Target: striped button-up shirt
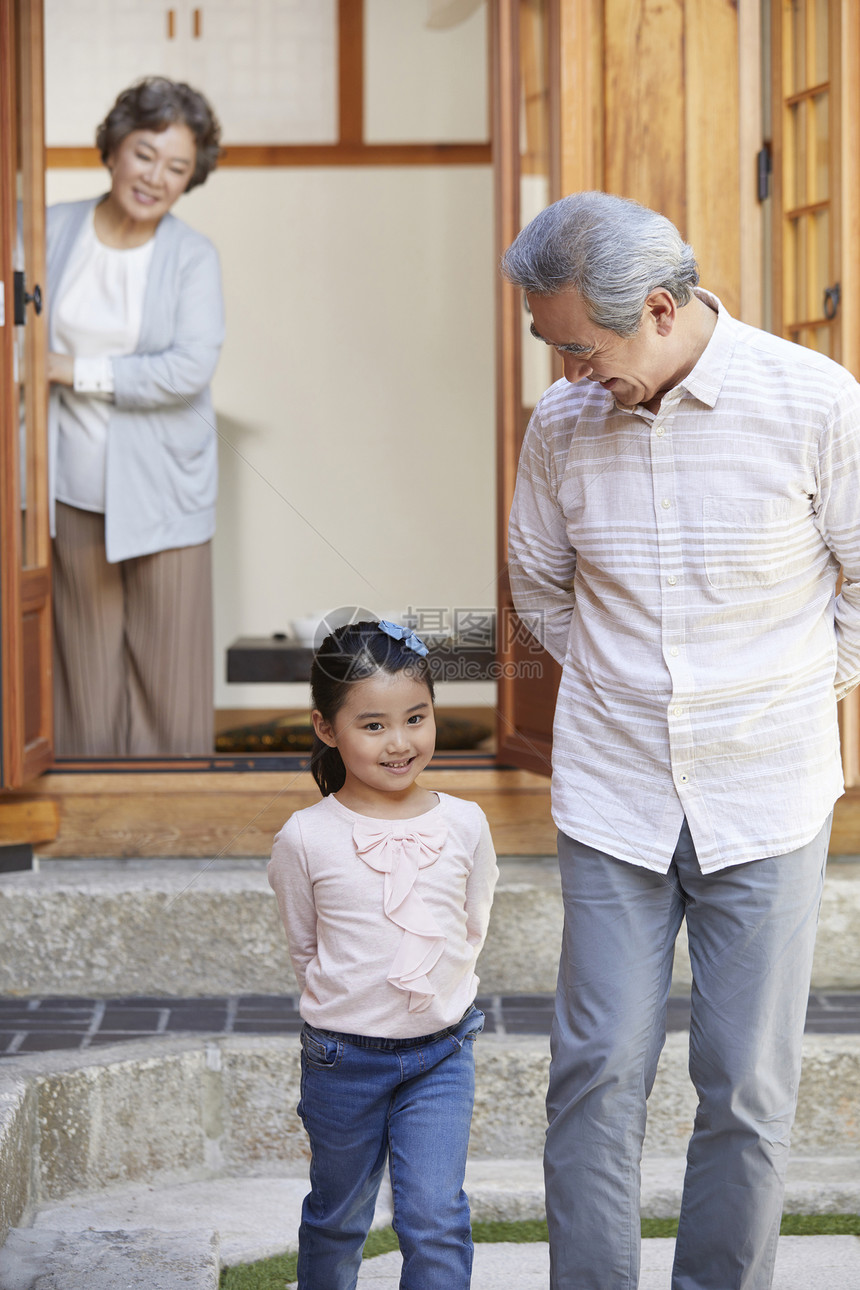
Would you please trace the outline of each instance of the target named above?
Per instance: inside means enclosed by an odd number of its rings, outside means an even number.
[[[554,821],[564,833],[621,859],[662,873],[668,870],[685,814],[703,872],[794,850],[816,836],[842,789],[836,703],[860,678],[860,388],[849,373],[829,359],[734,320],[713,295],[697,293],[719,313],[713,336],[690,374],[664,396],[658,413],[622,408],[597,383],[559,381],[539,400],[523,446],[510,529],[510,575],[517,612],[563,668],[554,727],[552,797]],[[836,596],[840,565],[845,579]]]

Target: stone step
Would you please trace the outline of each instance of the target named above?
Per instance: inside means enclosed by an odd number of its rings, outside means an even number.
[[[545,1096],[549,1064],[548,1041],[532,1037],[501,1036],[482,1035],[476,1050],[477,1076],[471,1145],[472,1157],[487,1159],[539,1158],[542,1152],[545,1127]],[[798,1156],[857,1154],[860,1175],[860,1035],[819,1036],[805,1036],[802,1073],[792,1145]],[[681,1032],[668,1035],[649,1102],[645,1149],[650,1155],[676,1157],[685,1153],[698,1101],[687,1071],[689,1036]]]
[[[0,1256],[0,1285],[5,1290],[20,1290],[10,1279],[10,1271],[24,1246],[32,1262],[62,1234],[70,1241],[76,1233],[121,1231],[131,1235],[146,1229],[177,1235],[184,1228],[199,1232],[217,1230],[223,1266],[255,1261],[296,1247],[301,1206],[308,1185],[306,1168],[286,1176],[258,1178],[226,1178],[153,1187],[148,1185],[124,1186],[40,1206],[32,1217],[32,1227],[15,1229]],[[542,1220],[545,1212],[541,1161],[469,1161],[465,1184],[474,1221]],[[786,1213],[848,1213],[860,1210],[860,1180],[856,1160],[844,1158],[791,1158],[785,1204]],[[684,1159],[645,1157],[642,1167],[642,1217],[678,1217]],[[391,1219],[390,1193],[384,1185],[373,1226],[385,1226]]]
[[[42,860],[38,871],[0,875],[0,943],[5,947],[0,966],[0,995],[104,997],[131,996],[192,996],[290,993],[296,989],[275,902],[266,880],[264,861]],[[489,935],[479,965],[482,994],[552,993],[555,987],[562,921],[560,890],[555,858],[502,858]],[[812,986],[818,991],[860,990],[860,862],[830,862],[824,894]],[[689,961],[682,933],[676,956],[674,991],[682,993],[690,983]]]
[[[0,1066],[0,1203],[0,1234],[33,1205],[114,1186],[144,1182],[151,1185],[235,1174],[283,1173],[283,1169],[307,1165],[307,1140],[295,1111],[299,1090],[299,1047],[295,1038],[230,1036],[207,1039],[148,1040],[81,1052],[60,1052],[9,1059]],[[477,1046],[477,1082],[470,1151],[472,1162],[538,1160],[542,1154],[545,1127],[544,1101],[549,1061],[548,1042],[545,1038],[485,1035]],[[797,1158],[854,1156],[860,1176],[860,1036],[806,1036],[802,1079],[792,1145]],[[684,1156],[697,1101],[686,1071],[687,1037],[680,1033],[668,1036],[650,1103],[645,1149],[648,1159]]]
[[[773,1284],[775,1290],[856,1290],[860,1282],[860,1239],[848,1236],[838,1237],[781,1237],[778,1243]],[[544,1290],[549,1282],[549,1253],[547,1244],[476,1244],[471,1287],[476,1290]],[[642,1242],[638,1290],[665,1290],[671,1280],[675,1241],[653,1239]],[[398,1290],[403,1259],[394,1251],[363,1263],[357,1280],[357,1290]],[[293,1282],[286,1290],[297,1290]]]
[[[508,1221],[539,1220],[545,1218],[543,1169],[541,1160],[472,1160],[467,1167],[466,1183],[473,1219],[477,1221]],[[860,1212],[860,1162],[856,1156],[804,1157],[793,1152],[790,1157],[783,1210],[789,1214],[827,1214]],[[642,1162],[641,1191],[641,1213],[644,1218],[678,1218],[686,1162],[684,1156],[666,1157],[646,1153]]]
[[[59,1052],[9,1059],[0,1069],[0,1240],[13,1228],[0,1257],[0,1287],[5,1290],[99,1290],[217,1286],[219,1241],[227,1264],[255,1259],[294,1246],[307,1175],[307,1144],[294,1109],[298,1095],[298,1045],[295,1038],[230,1037],[158,1039],[81,1052]],[[548,1046],[545,1038],[488,1035],[478,1045],[477,1091],[467,1183],[476,1220],[539,1218],[544,1213],[541,1167]],[[789,1212],[857,1212],[860,1208],[860,1036],[808,1036],[786,1203]],[[695,1101],[686,1073],[686,1036],[669,1035],[651,1101],[643,1167],[643,1215],[677,1216],[685,1148]],[[377,1222],[386,1222],[390,1212],[383,1199]]]
[[[5,1290],[175,1290],[218,1290],[220,1272],[218,1232],[200,1230],[168,1232],[150,1229],[56,1231],[19,1229],[11,1231],[0,1253],[0,1286]]]

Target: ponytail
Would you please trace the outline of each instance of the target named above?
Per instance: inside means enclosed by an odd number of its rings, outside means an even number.
[[[310,769],[323,797],[336,793],[343,787],[346,777],[346,772],[339,750],[325,743],[314,733],[310,764]]]

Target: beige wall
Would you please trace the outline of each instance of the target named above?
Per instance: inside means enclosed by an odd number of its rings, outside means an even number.
[[[303,705],[304,687],[227,686],[223,679],[224,650],[234,637],[286,630],[292,617],[349,603],[395,612],[411,605],[482,606],[495,603],[492,193],[490,168],[223,169],[178,205],[176,213],[215,240],[222,258],[228,333],[214,388],[221,447],[221,489],[215,550],[217,706]],[[103,182],[99,171],[49,171],[48,202],[97,193]],[[472,702],[488,697],[486,688],[458,684],[444,702]]]

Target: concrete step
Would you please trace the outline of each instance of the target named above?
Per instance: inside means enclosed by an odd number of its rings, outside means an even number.
[[[545,1096],[549,1064],[548,1041],[533,1037],[482,1035],[477,1048],[477,1083],[472,1135],[472,1156],[487,1159],[537,1158],[541,1155],[545,1128]],[[796,1119],[792,1135],[793,1149],[802,1156],[857,1154],[860,1173],[860,1035],[825,1036],[805,1036],[803,1066]],[[683,1156],[692,1128],[697,1099],[687,1071],[688,1037],[683,1032],[668,1035],[649,1104],[645,1151],[658,1156]]]
[[[150,1229],[49,1231],[20,1229],[11,1232],[0,1252],[0,1287],[4,1290],[175,1290],[217,1290],[220,1273],[219,1241],[216,1231],[199,1230],[166,1232]]]
[[[290,993],[296,989],[275,902],[266,880],[264,861],[42,860],[38,871],[0,875],[0,943],[5,947],[0,966],[0,995],[105,997],[174,995],[185,996]],[[482,995],[554,992],[562,924],[560,888],[555,858],[502,858],[489,935],[479,965]],[[830,862],[824,894],[812,986],[819,991],[860,990],[860,862]],[[683,933],[676,953],[675,992],[684,992],[691,978]]]
[[[466,1186],[474,1221],[519,1221],[545,1218],[543,1169],[541,1159],[492,1161],[471,1159],[468,1164]],[[784,1209],[788,1214],[828,1214],[860,1212],[860,1163],[856,1156],[805,1157],[792,1153],[789,1163]],[[646,1153],[642,1160],[641,1211],[644,1218],[678,1218],[686,1162],[684,1156],[667,1157]]]
[[[218,1232],[223,1267],[254,1261],[296,1247],[301,1204],[308,1185],[305,1168],[279,1177],[221,1179],[161,1186],[137,1185],[114,1188],[41,1206],[32,1217],[32,1226],[15,1230],[0,1253],[0,1287],[4,1290],[31,1290],[23,1278],[13,1279],[24,1250],[32,1267],[52,1253],[61,1235],[69,1246],[79,1233],[124,1232],[130,1246],[143,1234],[155,1232],[184,1241],[183,1228],[204,1235],[210,1228]],[[466,1183],[474,1221],[540,1219],[544,1217],[542,1165],[539,1160],[520,1161],[469,1161]],[[790,1163],[785,1212],[812,1213],[856,1212],[860,1204],[860,1186],[856,1161],[843,1158],[804,1160],[796,1157]],[[678,1217],[684,1159],[645,1157],[642,1170],[642,1213],[644,1217]],[[383,1189],[373,1226],[386,1225],[391,1219],[390,1192]]]
[[[252,1261],[296,1248],[302,1200],[308,1188],[306,1167],[275,1177],[218,1179],[161,1186],[127,1185],[44,1204],[32,1216],[32,1227],[18,1229],[9,1251],[15,1252],[27,1235],[28,1250],[53,1244],[60,1232],[69,1237],[76,1232],[156,1230],[181,1236],[183,1228],[198,1231],[214,1228],[219,1236],[222,1264],[228,1266]],[[540,1220],[545,1217],[543,1175],[540,1160],[469,1161],[465,1184],[474,1221],[507,1221]],[[855,1159],[844,1157],[805,1159],[794,1155],[789,1164],[785,1213],[851,1213],[860,1211],[860,1170]],[[678,1216],[685,1161],[682,1157],[664,1158],[645,1155],[642,1166],[642,1217],[670,1218]],[[390,1192],[384,1186],[373,1226],[385,1226],[391,1218]],[[19,1290],[6,1284],[9,1254],[0,1252],[0,1285],[5,1290]]]
[[[29,1206],[123,1184],[191,1181],[233,1174],[280,1174],[307,1161],[307,1141],[295,1111],[299,1090],[299,1047],[295,1038],[230,1036],[211,1039],[148,1040],[93,1050],[7,1059],[0,1067],[0,1232],[16,1224]],[[476,1093],[470,1152],[472,1162],[539,1160],[546,1130],[544,1101],[549,1061],[548,1041],[542,1038],[486,1035],[478,1043]],[[860,1178],[860,1036],[806,1036],[802,1079],[792,1145],[797,1158],[854,1157]],[[686,1071],[687,1036],[669,1035],[650,1102],[645,1148],[648,1159],[684,1156],[697,1101]]]
[[[860,1238],[850,1237],[781,1237],[778,1243],[773,1290],[856,1290],[860,1282]],[[549,1254],[547,1245],[481,1244],[475,1246],[474,1266],[471,1284],[473,1290],[544,1290],[549,1280]],[[639,1290],[666,1290],[670,1282],[675,1242],[671,1240],[647,1240],[642,1243]],[[400,1283],[402,1261],[398,1253],[388,1253],[363,1264],[357,1282],[358,1290],[396,1290]],[[295,1290],[295,1283],[286,1289]]]
[[[298,1045],[295,1038],[234,1037],[158,1039],[81,1052],[58,1052],[10,1059],[0,1067],[0,1241],[11,1227],[11,1237],[0,1251],[0,1290],[102,1290],[217,1286],[218,1245],[227,1266],[294,1248],[301,1201],[307,1186],[307,1145],[294,1109],[298,1094]],[[475,1219],[523,1219],[543,1216],[542,1150],[548,1042],[540,1038],[489,1035],[478,1044],[477,1092],[467,1183]],[[786,1209],[798,1212],[858,1212],[860,1203],[860,1036],[808,1036]],[[643,1170],[642,1211],[647,1216],[677,1216],[694,1099],[686,1074],[686,1037],[669,1036],[651,1102]],[[844,1290],[855,1284],[834,1266],[827,1290]],[[782,1290],[809,1289],[816,1281],[783,1280]],[[391,1199],[383,1196],[376,1221],[388,1221]]]

